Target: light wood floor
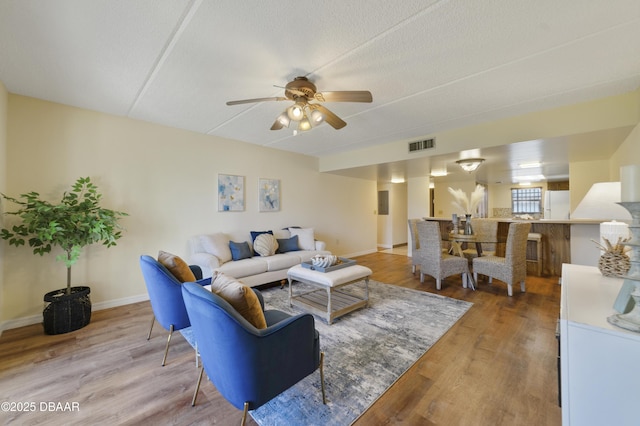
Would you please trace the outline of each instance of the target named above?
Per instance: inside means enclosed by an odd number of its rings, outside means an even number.
[[[224,400],[209,381],[203,381],[197,406],[191,408],[190,403],[198,371],[195,366],[194,352],[178,333],[174,336],[166,367],[160,365],[167,334],[157,323],[150,341],[145,339],[152,316],[148,301],[93,313],[91,325],[67,335],[44,336],[41,324],[5,331],[0,338],[0,376],[1,402],[36,403],[36,412],[0,412],[0,424],[32,425],[105,424],[128,424],[183,425],[198,424],[237,425],[242,414]],[[462,289],[459,277],[445,280],[439,294],[473,302],[473,308],[366,412],[356,421],[355,425],[561,425],[561,412],[558,404],[555,326],[559,311],[560,288],[557,277],[527,278],[527,294],[514,287],[514,297],[508,298],[505,284],[481,282],[477,291]],[[420,285],[418,275],[411,274],[410,259],[400,255],[377,253],[356,258],[359,263],[372,268],[374,280],[436,293],[435,282],[430,278]],[[78,403],[79,412],[40,412],[41,402],[49,402]]]

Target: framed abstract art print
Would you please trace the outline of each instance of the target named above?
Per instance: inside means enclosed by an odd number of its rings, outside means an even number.
[[[272,179],[260,178],[258,191],[259,201],[259,212],[271,212],[280,210],[280,179]]]
[[[244,176],[222,174],[218,174],[218,211],[244,211],[245,207],[244,194]]]

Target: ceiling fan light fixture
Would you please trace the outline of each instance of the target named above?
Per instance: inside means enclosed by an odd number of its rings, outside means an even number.
[[[457,160],[456,162],[461,168],[469,173],[471,173],[477,170],[480,165],[486,160],[482,158],[469,158],[467,159]]]
[[[320,124],[324,119],[325,118],[323,114],[318,110],[316,109],[312,111],[310,115],[311,117],[311,122],[315,125]]]
[[[303,110],[301,106],[297,104],[295,104],[290,107],[287,110],[288,117],[292,120],[296,121],[300,121],[303,118],[304,114]]]
[[[311,124],[309,120],[305,115],[303,119],[299,122],[298,127],[298,129],[302,131],[306,131],[311,129]]]
[[[288,127],[290,123],[291,120],[288,115],[286,111],[285,111],[277,117],[278,122],[284,127]]]

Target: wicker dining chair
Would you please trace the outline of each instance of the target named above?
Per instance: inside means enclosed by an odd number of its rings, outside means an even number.
[[[491,283],[493,278],[502,281],[506,283],[509,297],[513,295],[513,284],[519,282],[521,287],[521,291],[525,293],[526,267],[526,251],[528,234],[531,226],[530,223],[519,222],[510,224],[507,239],[505,257],[493,256],[487,256],[477,257],[473,259],[473,269],[474,279],[477,284],[479,274],[488,276]]]
[[[496,241],[497,237],[498,221],[494,219],[480,218],[472,218],[471,221],[473,232],[477,237],[478,241]],[[496,243],[484,242],[481,249],[483,256],[494,255],[496,254]],[[479,256],[475,244],[470,244],[470,246],[462,251],[463,255],[470,261]]]
[[[409,219],[408,224],[410,233],[411,245],[412,272],[415,274],[417,265],[418,266],[421,264],[424,258],[424,253],[420,250],[420,246],[418,233],[416,224],[425,220],[423,219]]]
[[[442,240],[439,223],[431,221],[422,221],[417,223],[417,227],[420,247],[424,254],[424,258],[420,265],[420,282],[424,283],[424,275],[432,276],[436,281],[436,288],[440,291],[442,279],[459,273],[462,274],[462,283],[464,288],[467,288],[468,280],[470,272],[468,262],[465,258],[448,254],[442,251]],[[473,282],[471,286],[473,289]]]

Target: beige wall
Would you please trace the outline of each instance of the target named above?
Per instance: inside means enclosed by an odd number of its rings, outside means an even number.
[[[640,164],[640,125],[636,125],[629,135],[610,158],[595,161],[575,163],[570,163],[571,205],[572,212],[594,183],[601,182],[620,181],[620,167],[633,164]],[[636,107],[636,122],[640,122],[640,113]],[[640,107],[640,97],[636,99]],[[640,90],[635,92],[640,93]]]
[[[7,121],[8,99],[8,94],[4,85],[0,81],[0,193],[6,193],[7,165],[6,155],[7,137]],[[0,332],[2,329],[1,324],[4,317],[4,251],[5,249],[4,244],[0,243]],[[4,203],[0,199],[0,227],[2,227],[4,220]]]
[[[442,218],[450,218],[454,212],[459,215],[464,215],[464,212],[458,210],[452,203],[454,201],[454,197],[449,193],[448,188],[450,187],[455,190],[460,189],[465,192],[469,196],[475,189],[476,185],[474,181],[464,181],[460,182],[448,182],[445,184],[435,185],[434,192],[434,216]]]
[[[601,182],[608,182],[612,180],[609,171],[609,159],[603,159],[603,160],[569,163],[570,198],[571,204],[571,212],[573,212],[577,206],[584,197],[594,183]]]
[[[434,156],[466,150],[496,146],[522,141],[556,137],[590,132],[605,129],[637,125],[639,120],[639,90],[619,95],[553,109],[541,111],[442,132],[431,135],[424,135],[419,138],[436,138],[436,148],[422,153],[408,153],[406,140],[389,143],[320,158],[320,171],[338,170],[362,166]]]
[[[390,248],[407,243],[407,224],[408,214],[407,183],[388,183],[388,184],[378,184],[378,191],[389,191],[389,215],[378,215],[378,229],[377,233],[378,237],[377,242],[379,247]]]
[[[392,201],[392,236],[391,243],[392,247],[408,243],[407,236],[408,204],[408,198],[407,183],[397,183],[392,185],[391,197]]]
[[[10,196],[34,190],[54,200],[80,176],[91,176],[103,193],[106,207],[128,212],[130,216],[121,221],[127,231],[116,247],[91,246],[85,250],[79,262],[73,269],[73,285],[91,285],[94,306],[125,303],[146,296],[146,290],[138,265],[140,254],[156,255],[160,248],[186,257],[188,238],[196,234],[220,231],[243,231],[275,229],[296,225],[314,227],[318,238],[327,242],[328,249],[339,255],[354,255],[376,251],[376,182],[319,173],[316,158],[272,149],[70,107],[15,95],[9,95],[6,182],[6,191]],[[5,247],[2,297],[4,301],[0,321],[15,323],[19,319],[41,315],[43,293],[65,286],[65,267],[51,256],[33,256],[29,248]],[[217,177],[219,173],[245,176],[245,212],[217,212]],[[282,208],[279,212],[259,213],[257,199],[258,181],[260,177],[281,179]],[[0,162],[6,151],[0,147]]]
[[[612,157],[610,163],[610,173],[612,181],[620,181],[620,167],[625,165],[640,164],[640,125],[635,127],[627,138]]]

